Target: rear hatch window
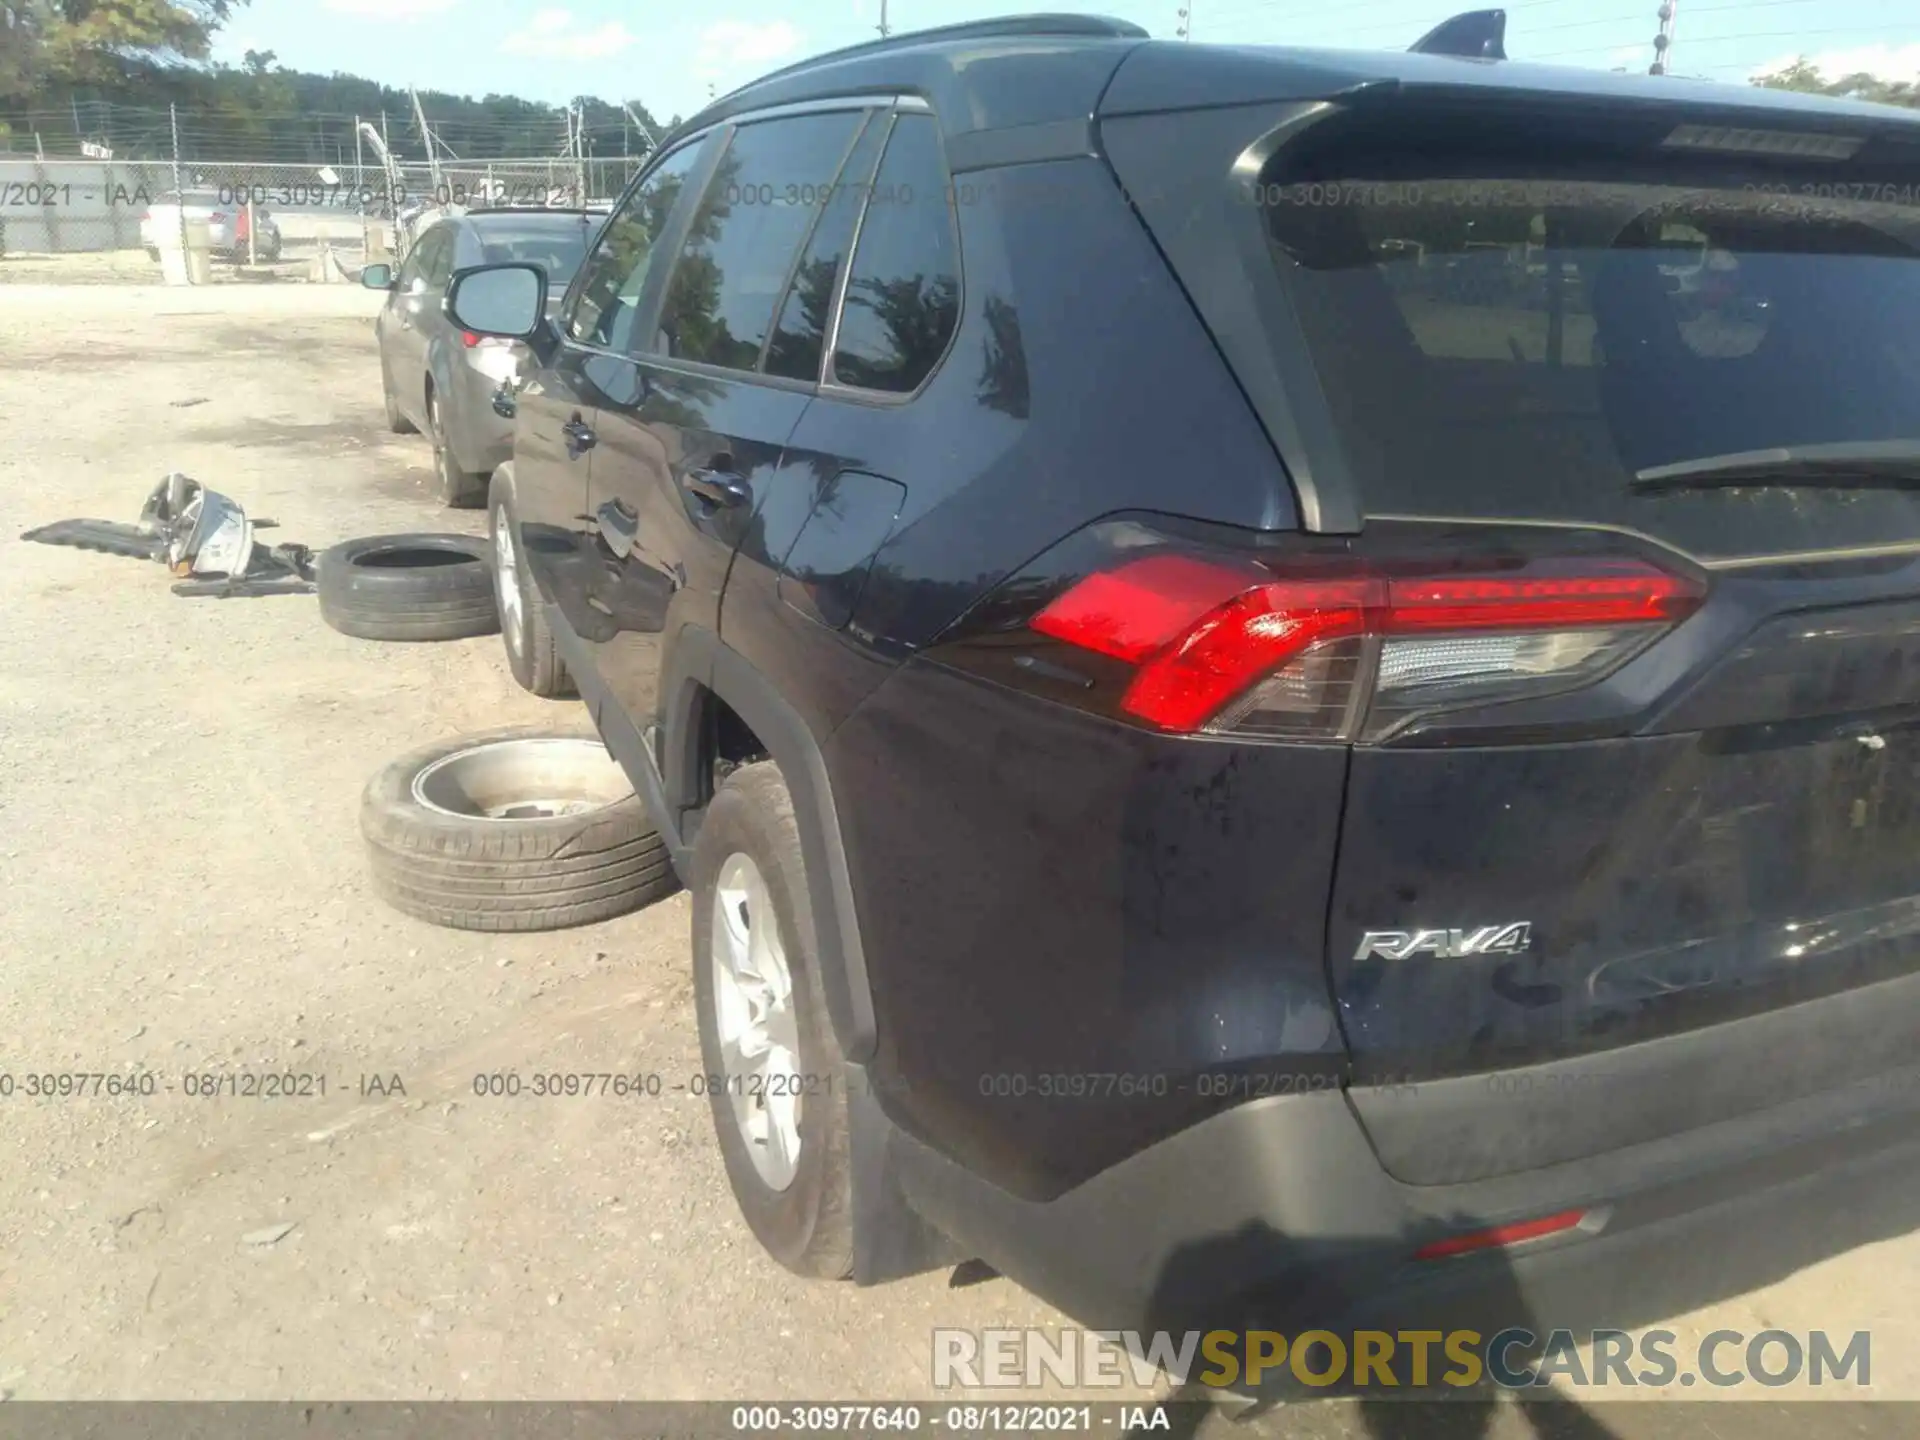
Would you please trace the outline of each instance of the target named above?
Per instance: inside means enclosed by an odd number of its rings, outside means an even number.
[[[1254,190],[1367,514],[1547,520],[1634,528],[1706,558],[1787,554],[1920,540],[1920,166],[1765,156],[1765,133],[1667,124],[1607,140],[1537,121],[1497,125],[1412,115],[1339,121],[1279,152]],[[1828,469],[1797,484],[1677,478],[1703,459],[1809,446],[1817,456],[1875,455],[1870,485]],[[1886,464],[1905,444],[1915,451],[1910,467]],[[1860,143],[1822,138],[1807,144],[1843,151]]]

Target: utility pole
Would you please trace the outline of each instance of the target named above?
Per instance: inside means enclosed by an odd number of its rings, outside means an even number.
[[[409,86],[409,92],[417,125],[426,150],[434,203],[446,204],[445,194],[441,181],[438,152],[416,90]]]
[[[878,28],[878,32],[883,39],[890,35],[890,29],[888,17],[888,7],[887,0],[880,0],[880,14]]]
[[[623,110],[627,119],[638,132],[646,144],[648,154],[657,147],[658,141],[650,129],[640,118],[631,103],[623,102]]]
[[[1183,41],[1189,41],[1191,37],[1191,0],[1187,0],[1177,11],[1179,22],[1176,32],[1177,38]]]
[[[1659,22],[1659,28],[1654,41],[1655,57],[1649,71],[1650,75],[1662,75],[1670,73],[1674,26],[1678,0],[1663,0],[1656,11]]]
[[[182,182],[177,107],[170,101],[169,108],[172,160],[173,191],[176,203],[177,238],[181,254],[181,262],[188,284],[192,279],[192,266],[187,254],[186,210],[187,200]]]

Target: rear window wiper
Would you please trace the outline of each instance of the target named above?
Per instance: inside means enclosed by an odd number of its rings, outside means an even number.
[[[1920,439],[1826,443],[1721,454],[1641,469],[1636,472],[1630,488],[1643,492],[1756,484],[1853,487],[1920,485]]]

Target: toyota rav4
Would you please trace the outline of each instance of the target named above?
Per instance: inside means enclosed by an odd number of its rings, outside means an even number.
[[[754,1234],[797,1272],[873,1281],[948,1257],[976,1257],[1099,1325],[1311,1313],[1316,1324],[1501,1289],[1539,1309],[1600,1295],[1609,1324],[1749,1284],[1914,1219],[1880,1206],[1914,1192],[1920,944],[1920,113],[1759,89],[1513,64],[1474,17],[1404,54],[1162,44],[1117,21],[1035,16],[890,38],[778,71],[686,122],[626,192],[549,322],[538,268],[484,265],[455,275],[447,305],[465,330],[526,340],[538,354],[489,500],[512,669],[537,694],[578,693],[650,808],[692,896],[697,1018],[726,1172]]]

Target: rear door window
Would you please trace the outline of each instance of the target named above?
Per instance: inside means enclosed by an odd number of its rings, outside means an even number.
[[[922,113],[897,116],[861,222],[836,337],[831,376],[841,385],[893,393],[910,393],[920,386],[946,351],[959,322],[960,265],[948,180],[935,119]]]
[[[451,277],[455,264],[455,252],[459,234],[457,226],[449,226],[438,229],[423,261],[422,276],[429,291],[443,289]]]
[[[1920,489],[1764,485],[1652,493],[1634,482],[1640,470],[1735,453],[1841,442],[1920,441],[1920,205],[1888,188],[1829,186],[1826,193],[1785,193],[1732,167],[1584,165],[1557,174],[1470,153],[1420,170],[1355,154],[1334,173],[1322,162],[1312,180],[1274,177],[1259,192],[1273,253],[1289,287],[1367,513],[1560,520],[1629,526],[1710,556],[1785,553],[1920,538]]]
[[[774,325],[775,313],[815,219],[826,202],[864,112],[851,110],[756,122],[739,127],[718,164],[691,223],[662,307],[656,342],[675,358],[741,370],[756,370]]]
[[[870,185],[874,165],[889,128],[888,116],[880,113],[867,122],[841,170],[794,275],[763,364],[767,374],[812,381],[819,379],[826,332],[838,283]]]

